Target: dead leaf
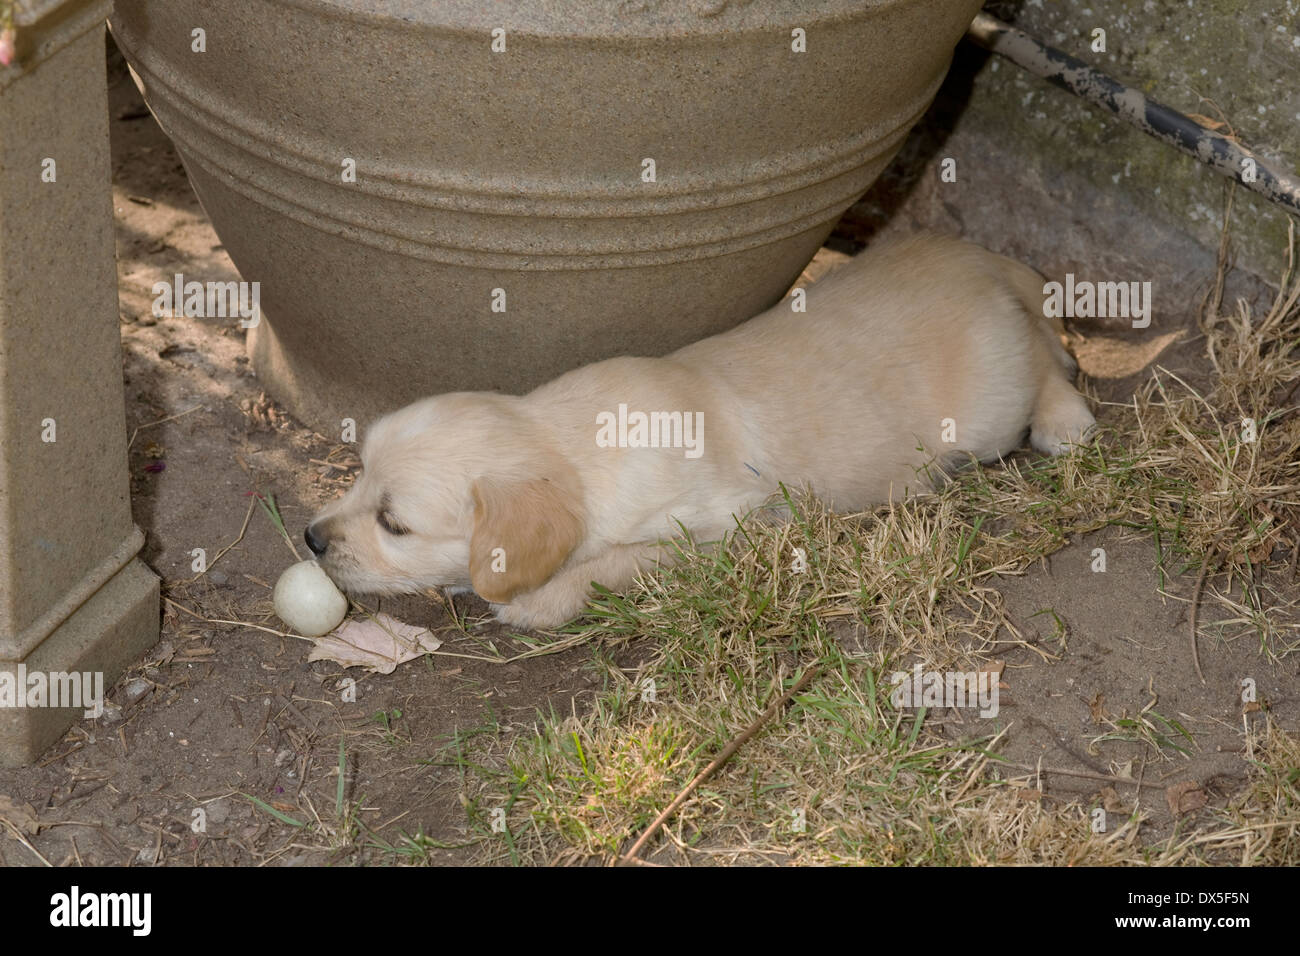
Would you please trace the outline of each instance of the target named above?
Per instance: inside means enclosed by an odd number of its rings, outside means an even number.
[[[256,401],[246,398],[239,402],[240,409],[254,427],[264,430],[274,430],[280,423],[283,417],[266,393],[262,391]]]
[[[1136,374],[1154,362],[1165,349],[1174,344],[1187,334],[1184,329],[1163,334],[1147,337],[1138,342],[1095,334],[1075,347],[1076,356],[1083,371],[1091,378],[1119,379]]]
[[[41,828],[40,821],[32,807],[25,803],[20,803],[5,795],[0,793],[0,820],[12,825],[21,833],[32,836],[37,835]]]
[[[327,660],[335,661],[345,667],[361,666],[371,671],[385,674],[392,673],[398,665],[438,649],[442,643],[429,630],[404,623],[382,612],[372,618],[346,620],[340,627],[323,636],[309,639],[316,645],[309,654],[308,661]]]
[[[1195,122],[1199,125],[1211,130],[1217,131],[1224,128],[1226,125],[1223,121],[1216,120],[1202,114],[1192,113],[1187,113],[1187,117]]]
[[[1260,563],[1270,558],[1278,543],[1278,538],[1281,528],[1275,528],[1256,545],[1247,551],[1249,559],[1252,563]]]
[[[1105,695],[1098,691],[1089,703],[1089,707],[1092,721],[1095,724],[1101,724],[1109,717],[1109,713],[1105,710]]]
[[[1212,131],[1217,132],[1226,139],[1231,141],[1240,145],[1241,141],[1233,129],[1227,123],[1217,120],[1212,119],[1201,114],[1194,114],[1186,114],[1200,125]],[[1220,132],[1226,128],[1227,132]]]
[[[1166,797],[1171,813],[1176,817],[1198,810],[1206,806],[1208,799],[1206,795],[1195,781],[1186,781],[1169,786],[1166,790]]]
[[[1243,709],[1243,714],[1253,713],[1261,710],[1261,705],[1257,702],[1253,701],[1246,704]]]
[[[1116,790],[1109,786],[1102,789],[1100,793],[1103,808],[1108,812],[1115,813],[1122,813],[1126,812],[1126,807]]]
[[[794,287],[815,282],[828,273],[851,259],[850,255],[823,246],[804,269]]]

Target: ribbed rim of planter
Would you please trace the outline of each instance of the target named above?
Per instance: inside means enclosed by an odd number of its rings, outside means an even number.
[[[799,233],[834,217],[866,189],[928,106],[944,78],[941,74],[887,119],[828,144],[729,169],[725,179],[686,176],[646,191],[642,186],[510,179],[451,173],[358,157],[359,178],[345,187],[338,182],[337,149],[298,130],[289,138],[271,123],[236,111],[134,43],[129,25],[115,22],[113,31],[142,80],[160,122],[183,145],[186,162],[200,167],[238,194],[315,229],[408,257],[481,268],[578,269],[659,265],[735,253]],[[475,230],[473,216],[526,218],[531,224],[527,232]],[[594,226],[638,219],[638,229],[604,235]],[[452,212],[439,220],[436,232],[412,210]],[[583,219],[583,230],[546,229],[548,224]],[[800,191],[807,194],[797,203],[773,201]],[[731,209],[751,205],[745,216],[733,216]]]
[[[345,222],[336,217],[323,217],[314,211],[251,187],[246,181],[209,166],[199,155],[187,154],[186,160],[219,178],[225,187],[279,214],[314,229],[378,249],[418,259],[471,268],[542,271],[640,267],[673,264],[741,252],[787,238],[838,218],[847,204],[860,195],[879,174],[896,142],[874,163],[859,172],[852,187],[838,192],[833,200],[794,220],[783,216],[779,225],[722,241],[672,245],[666,248],[643,251],[625,251],[593,252],[555,251],[530,247],[526,252],[434,244]]]
[[[826,26],[840,20],[884,13],[911,0],[802,0],[774,13],[772,4],[743,0],[547,0],[505,10],[488,0],[312,0],[274,0],[281,5],[298,8],[316,15],[395,30],[420,28],[479,36],[499,26],[512,35],[563,42],[575,40],[628,42],[631,38],[715,41],[717,35],[790,28],[815,20]]]
[[[426,169],[369,159],[357,163],[363,172],[349,190],[427,207],[497,215],[579,218],[664,215],[738,205],[796,191],[848,172],[881,154],[880,141],[902,130],[905,134],[924,113],[945,77],[941,73],[921,94],[897,110],[888,119],[829,144],[792,151],[788,157],[768,158],[756,164],[733,166],[729,178],[680,176],[671,182],[657,183],[652,195],[638,186],[583,184],[466,174],[434,173]],[[338,184],[338,149],[295,129],[292,140],[278,133],[274,125],[213,108],[215,97],[180,78],[174,70],[161,71],[130,44],[129,32],[115,26],[115,34],[124,44],[147,86],[163,86],[173,99],[185,102],[188,112],[177,114],[166,100],[150,103],[156,111],[161,106],[167,120],[180,119],[213,139],[253,157],[332,186]],[[763,175],[771,167],[786,170],[776,175]],[[792,168],[811,153],[815,158]]]

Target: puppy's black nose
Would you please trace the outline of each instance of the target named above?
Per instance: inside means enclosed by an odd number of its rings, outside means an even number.
[[[309,549],[318,557],[322,556],[328,548],[328,542],[316,529],[314,525],[308,525],[304,534],[305,541]]]

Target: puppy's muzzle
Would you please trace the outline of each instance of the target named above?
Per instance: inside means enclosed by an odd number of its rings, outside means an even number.
[[[308,547],[316,557],[320,557],[324,555],[328,548],[329,542],[323,530],[316,525],[308,525],[304,533],[304,538]]]

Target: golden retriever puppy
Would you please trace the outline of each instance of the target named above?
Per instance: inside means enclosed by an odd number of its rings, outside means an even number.
[[[661,543],[687,528],[698,541],[716,540],[785,484],[809,488],[838,510],[860,510],[929,484],[942,471],[967,460],[994,461],[1019,446],[1027,428],[1032,446],[1053,456],[1084,437],[1095,421],[1072,383],[1075,366],[1043,312],[1044,280],[1032,269],[968,243],[928,236],[864,253],[806,289],[806,311],[794,311],[791,298],[733,329],[659,358],[615,358],[574,370],[522,397],[485,393],[451,393],[423,400],[383,417],[370,428],[361,451],[363,470],[352,490],[323,509],[306,530],[306,541],[330,577],[349,593],[393,594],[438,586],[477,591],[503,622],[520,627],[559,625],[581,612],[596,582],[616,591],[667,554]]]

